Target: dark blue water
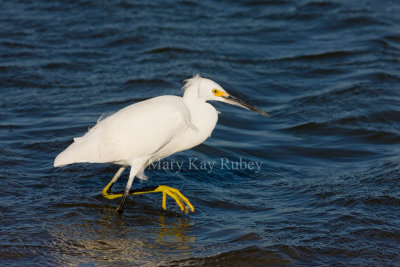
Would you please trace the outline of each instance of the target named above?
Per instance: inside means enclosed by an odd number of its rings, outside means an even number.
[[[310,266],[314,265],[393,266],[400,264],[400,5],[396,0],[248,1],[167,1],[0,1],[0,264],[6,266],[106,266],[110,265],[211,266]],[[137,101],[164,94],[181,95],[182,81],[197,73],[210,78],[271,114],[271,119],[229,105],[215,104],[221,112],[218,125],[211,138],[198,147],[169,157],[165,162],[184,162],[182,169],[154,168],[147,171],[150,181],[133,183],[135,188],[164,184],[178,188],[189,198],[196,209],[195,214],[183,215],[173,201],[169,199],[167,213],[161,209],[161,196],[157,194],[130,197],[122,217],[114,211],[120,200],[109,200],[101,197],[101,190],[118,169],[117,165],[79,164],[53,169],[54,157],[69,145],[74,137],[83,135],[102,114],[109,114]],[[261,169],[226,167],[220,160],[262,163]],[[191,168],[188,162],[196,158],[201,162],[216,162],[212,170]],[[115,187],[123,189],[127,176],[127,171]]]

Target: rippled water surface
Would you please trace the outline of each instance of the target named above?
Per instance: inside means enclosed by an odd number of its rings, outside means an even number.
[[[400,3],[394,0],[270,1],[26,1],[0,1],[0,264],[4,266],[109,266],[159,265],[164,266],[297,266],[301,265],[394,266],[400,263]],[[182,81],[196,73],[208,77],[273,115],[270,119],[233,106],[214,104],[221,113],[218,125],[211,138],[196,148],[173,155],[163,162],[182,162],[182,168],[152,168],[145,173],[152,179],[144,182],[135,181],[134,188],[164,184],[178,188],[190,199],[196,209],[194,214],[184,215],[172,200],[168,200],[168,211],[163,212],[159,193],[130,197],[122,217],[114,211],[120,200],[109,200],[101,197],[101,191],[119,167],[111,164],[78,164],[53,169],[54,157],[69,145],[74,137],[83,135],[99,118],[137,101],[164,94],[181,95]],[[252,162],[261,164],[260,170],[222,164],[227,162],[242,164]],[[215,168],[194,169],[190,164],[191,159],[199,163],[215,162]],[[124,188],[127,171],[115,188]]]

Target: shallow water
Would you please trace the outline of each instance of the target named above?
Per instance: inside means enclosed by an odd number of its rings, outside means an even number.
[[[391,266],[400,263],[400,107],[400,64],[400,4],[396,1],[239,1],[235,3],[207,1],[150,1],[0,1],[0,212],[0,264],[7,266],[105,266],[109,265],[212,266],[318,265]],[[182,214],[172,200],[168,200],[168,211],[161,210],[161,196],[155,194],[130,197],[122,217],[114,212],[119,200],[107,200],[101,196],[101,190],[118,169],[115,165],[79,164],[53,169],[54,157],[69,145],[74,137],[84,134],[102,114],[109,114],[137,101],[164,94],[181,95],[182,81],[196,73],[208,77],[271,114],[271,119],[232,106],[215,104],[221,112],[218,125],[211,138],[198,147],[169,157],[163,163],[181,163],[182,169],[156,166],[146,172],[150,181],[133,183],[135,188],[163,184],[178,188],[191,200],[197,211],[193,214]],[[260,169],[224,164],[228,163],[260,163]],[[199,163],[214,163],[214,167],[201,169]],[[122,189],[128,172],[115,187]]]

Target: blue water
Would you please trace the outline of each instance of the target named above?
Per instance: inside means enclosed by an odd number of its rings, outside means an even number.
[[[394,266],[400,264],[400,3],[394,0],[356,1],[335,0],[263,1],[85,1],[26,1],[0,1],[0,265],[7,266],[155,266],[342,266]],[[165,184],[180,189],[197,209],[193,214],[183,215],[172,200],[168,200],[168,211],[162,211],[160,194],[129,197],[122,217],[114,211],[120,200],[109,200],[101,197],[101,191],[119,167],[111,164],[78,164],[53,169],[54,157],[72,142],[72,138],[83,135],[100,117],[147,98],[167,94],[181,95],[182,81],[197,73],[214,80],[228,90],[258,106],[272,115],[270,119],[234,106],[215,104],[220,113],[218,125],[210,139],[196,148],[173,155],[164,162],[182,162],[182,168],[154,168],[145,172],[151,180],[133,183],[135,188]],[[224,166],[221,160],[261,163],[260,170]],[[216,162],[213,169],[195,169],[188,163],[196,158],[201,162]],[[127,172],[114,188],[124,189]]]

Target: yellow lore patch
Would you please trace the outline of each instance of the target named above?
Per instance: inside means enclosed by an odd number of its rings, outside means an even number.
[[[228,96],[228,95],[227,93],[217,89],[213,89],[212,92],[215,96],[220,97],[224,96]]]

